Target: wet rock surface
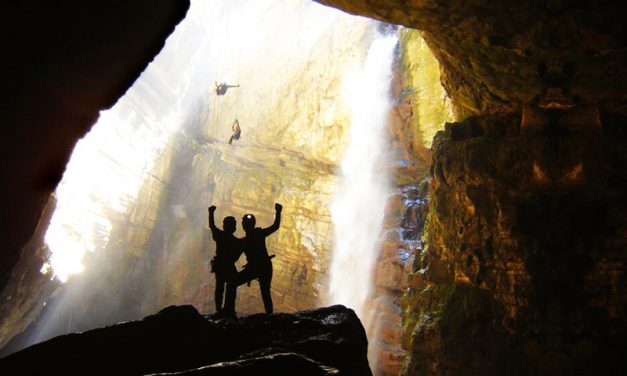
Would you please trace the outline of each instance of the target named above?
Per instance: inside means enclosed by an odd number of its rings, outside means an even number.
[[[626,148],[624,137],[614,135],[609,122],[600,128],[593,123],[578,128],[568,121],[575,115],[566,112],[552,114],[552,120],[540,126],[532,126],[517,116],[481,117],[449,125],[434,140],[430,210],[426,250],[419,254],[406,294],[404,344],[410,351],[405,374],[617,374],[626,370],[627,309],[626,247],[627,207],[622,199],[627,189],[627,177],[624,172]]]
[[[523,104],[537,104],[552,91],[557,90],[570,100],[602,104],[610,111],[623,111],[626,98],[624,85],[627,80],[626,58],[626,30],[621,19],[626,10],[626,3],[608,0],[591,3],[575,1],[532,1],[522,2],[475,0],[470,1],[462,0],[436,1],[318,0],[318,2],[339,8],[348,12],[403,25],[420,30],[441,65],[443,83],[448,92],[460,118],[473,115],[519,111]]]
[[[364,329],[353,311],[342,306],[335,306],[292,314],[252,315],[235,321],[225,320],[218,322],[202,316],[191,306],[171,306],[140,321],[120,323],[109,327],[57,337],[4,358],[0,360],[0,373],[5,374],[33,375],[38,374],[97,374],[138,375],[168,372],[181,372],[186,375],[224,375],[263,374],[263,372],[302,371],[303,375],[371,375],[366,356],[367,341]]]

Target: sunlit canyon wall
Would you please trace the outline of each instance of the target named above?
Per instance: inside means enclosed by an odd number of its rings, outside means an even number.
[[[208,268],[215,249],[207,227],[207,206],[216,204],[218,224],[227,215],[256,214],[259,226],[271,224],[275,201],[285,206],[281,230],[268,239],[270,254],[275,254],[273,292],[276,311],[294,311],[322,305],[328,284],[334,233],[330,212],[331,201],[339,183],[338,170],[347,145],[350,112],[344,90],[346,73],[362,65],[370,46],[381,30],[391,32],[375,21],[354,17],[314,4],[296,1],[276,2],[192,4],[192,9],[151,66],[113,109],[103,113],[92,133],[79,143],[65,177],[42,220],[42,225],[2,298],[13,303],[3,305],[1,333],[3,343],[35,321],[21,338],[23,345],[63,333],[141,317],[170,304],[193,304],[202,312],[213,313],[213,277]],[[394,78],[390,93],[395,103],[388,116],[387,167],[394,177],[385,213],[382,249],[375,271],[375,288],[369,309],[379,325],[371,331],[371,342],[378,353],[377,367],[382,374],[397,374],[404,355],[400,345],[400,300],[415,253],[421,246],[421,217],[426,190],[419,184],[428,173],[430,138],[450,117],[450,106],[440,84],[438,65],[417,32],[402,29],[394,63]],[[257,284],[239,288],[237,307],[239,315],[263,311]],[[243,137],[228,146],[232,122],[238,118]],[[217,97],[214,82],[241,85]],[[64,253],[85,253],[82,259],[63,257]],[[44,276],[38,271],[45,260],[50,266]],[[45,225],[58,202],[50,227]],[[49,247],[56,252],[48,259]],[[63,285],[57,280],[69,278]]]

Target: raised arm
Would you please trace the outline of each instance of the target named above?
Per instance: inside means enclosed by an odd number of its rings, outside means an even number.
[[[261,230],[264,236],[268,236],[279,229],[281,221],[282,205],[276,202],[275,207],[275,218],[274,223],[270,226]]]
[[[216,209],[216,205],[213,205],[208,208],[209,224],[209,228],[210,228],[215,241],[215,235],[221,231],[221,230],[216,227],[215,223],[214,214]]]

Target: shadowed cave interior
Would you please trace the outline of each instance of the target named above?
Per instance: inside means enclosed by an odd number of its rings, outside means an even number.
[[[553,1],[549,2],[427,1],[191,1],[151,2],[34,2],[2,5],[3,41],[10,51],[2,63],[2,239],[0,266],[0,369],[12,374],[151,374],[155,373],[216,374],[288,373],[377,375],[620,374],[625,372],[627,282],[625,272],[627,229],[625,152],[625,5],[610,2]],[[217,205],[216,219],[252,212],[263,227],[272,223],[274,202],[284,204],[282,228],[267,240],[274,268],[272,291],[276,314],[264,315],[257,282],[238,288],[237,322],[211,320],[215,282],[208,263],[216,250],[207,227],[207,206]],[[241,136],[229,142],[235,118],[241,127]],[[77,362],[54,362],[73,352]],[[234,84],[220,94],[217,83]]]

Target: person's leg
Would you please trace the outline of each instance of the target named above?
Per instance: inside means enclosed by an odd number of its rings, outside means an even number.
[[[216,275],[216,282],[214,298],[215,302],[216,311],[217,313],[221,311],[222,309],[222,304],[224,292],[225,281],[217,274]]]
[[[226,293],[225,302],[223,310],[229,314],[235,314],[235,310],[236,296],[237,288],[241,285],[248,282],[251,278],[252,273],[252,269],[248,268],[234,274],[229,280],[226,285]]]
[[[223,311],[228,314],[235,314],[235,307],[236,295],[237,285],[231,281],[226,284],[226,291],[225,302],[224,306]]]
[[[266,313],[269,314],[273,313],[273,304],[271,294],[272,266],[259,277],[260,288],[264,306]]]

